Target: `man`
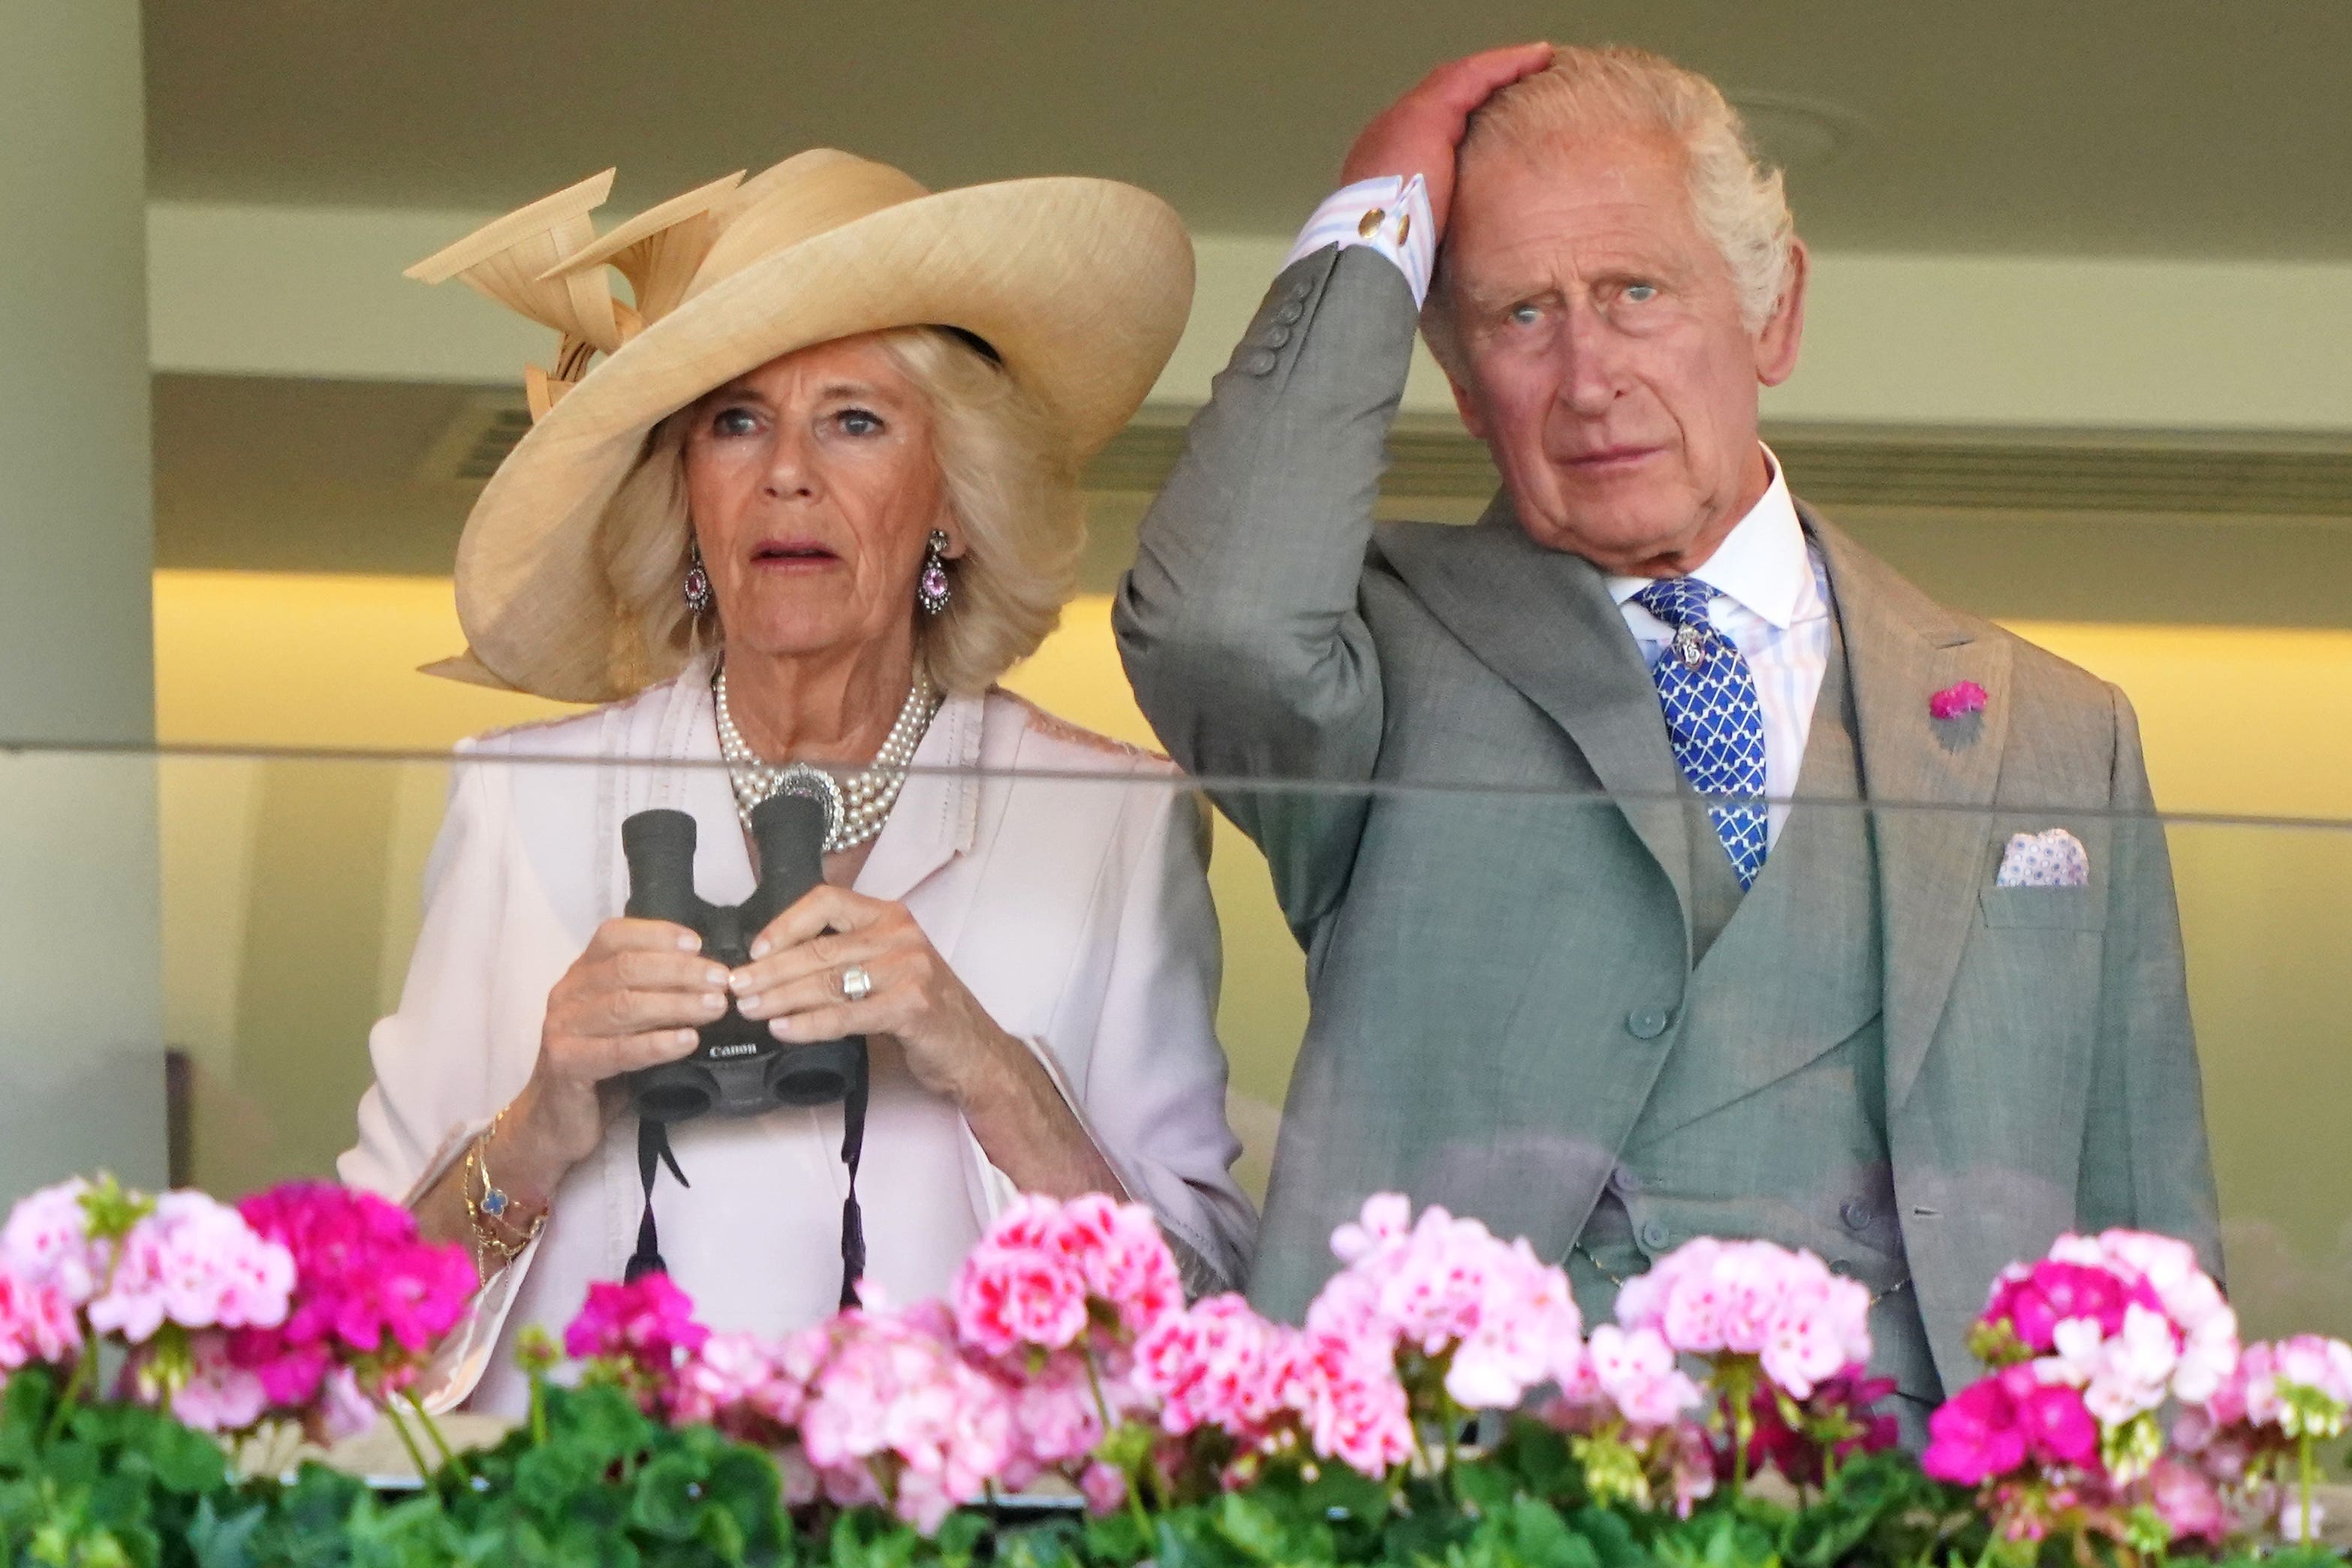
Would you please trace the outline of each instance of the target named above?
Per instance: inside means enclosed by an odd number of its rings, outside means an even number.
[[[1307,951],[1313,1005],[1274,1170],[1252,1292],[1267,1310],[1296,1314],[1331,1267],[1325,1239],[1370,1191],[1403,1188],[1565,1259],[1588,1318],[1606,1314],[1616,1283],[1695,1235],[1754,1236],[1813,1249],[1873,1290],[1876,1372],[1898,1381],[1907,1421],[1978,1373],[1964,1339],[1996,1270],[2069,1229],[2128,1225],[2187,1237],[2218,1267],[2214,1201],[2168,862],[2122,694],[1988,623],[1937,606],[1799,502],[1758,434],[1758,393],[1795,369],[1808,271],[1775,175],[1755,167],[1736,116],[1711,83],[1640,52],[1525,47],[1444,66],[1370,125],[1192,430],[1186,454],[1146,521],[1116,626],[1141,705],[1181,762],[1202,776],[1324,782],[1334,789],[1227,788],[1220,803],[1266,852],[1287,918]],[[1371,524],[1385,434],[1405,381],[1417,319],[1505,486],[1475,528]]]

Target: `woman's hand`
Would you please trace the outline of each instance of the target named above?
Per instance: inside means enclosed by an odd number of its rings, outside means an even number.
[[[550,1191],[562,1174],[596,1149],[618,1099],[599,1087],[623,1074],[684,1057],[697,1047],[698,1028],[725,1012],[728,970],[700,954],[699,937],[680,925],[658,921],[616,917],[599,925],[588,946],[550,992],[536,1069],[513,1107],[499,1143],[515,1142],[508,1166]]]
[[[900,1042],[910,1071],[924,1087],[952,1101],[967,1113],[1018,1064],[1030,1065],[1027,1049],[996,1024],[938,952],[906,907],[826,884],[818,887],[775,918],[751,946],[754,961],[728,977],[744,1017],[769,1019],[772,1034],[791,1044],[811,1043],[855,1034],[886,1034]],[[845,970],[862,967],[872,988],[861,1000],[848,1000],[842,987]]]

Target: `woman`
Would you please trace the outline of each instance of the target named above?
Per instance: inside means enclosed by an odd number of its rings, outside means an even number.
[[[667,1128],[683,1185],[643,1175],[624,1074],[682,1057],[731,1005],[789,1046],[864,1033],[873,1060],[858,1192],[868,1281],[897,1301],[938,1292],[993,1211],[1017,1190],[1131,1196],[1158,1212],[1197,1292],[1237,1281],[1255,1220],[1227,1170],[1238,1148],[1223,1120],[1224,1064],[1211,1023],[1219,966],[1200,816],[1165,762],[1058,723],[992,684],[1049,631],[1071,590],[1081,533],[1076,467],[1130,416],[1174,345],[1190,299],[1190,248],[1172,214],[1144,193],[1098,181],[1040,179],[929,194],[894,169],[819,151],[683,196],[596,240],[589,219],[610,174],[515,213],[411,271],[433,282],[455,275],[564,333],[556,371],[530,373],[535,424],[484,489],[457,552],[457,602],[470,648],[436,672],[604,706],[467,744],[429,872],[425,917],[399,1009],[371,1037],[374,1072],[342,1178],[409,1202],[426,1233],[471,1246],[487,1281],[472,1320],[444,1351],[437,1400],[514,1411],[526,1397],[509,1349],[523,1323],[564,1323],[592,1281],[620,1277],[650,1216],[667,1267],[713,1325],[774,1333],[821,1318],[840,1299],[845,1256],[843,1106],[705,1116]],[[655,806],[696,819],[696,884],[715,904],[740,902],[754,885],[749,813],[797,763],[826,768],[838,783],[821,886],[775,919],[730,972],[679,925],[626,918],[621,821]],[[634,286],[626,306],[601,280],[609,264]]]

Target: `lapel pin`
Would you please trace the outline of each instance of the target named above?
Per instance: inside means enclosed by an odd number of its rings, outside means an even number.
[[[1980,712],[1986,707],[1990,696],[1984,687],[1972,681],[1962,681],[1932,694],[1928,703],[1930,716],[1940,721],[1948,721]]]

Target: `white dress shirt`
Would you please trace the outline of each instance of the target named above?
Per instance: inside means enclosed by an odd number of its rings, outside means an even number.
[[[1336,192],[1315,211],[1283,264],[1284,268],[1328,246],[1369,247],[1395,264],[1404,273],[1417,308],[1425,301],[1434,267],[1435,227],[1422,175],[1382,176],[1359,182]]]
[[[1767,763],[1768,847],[1778,841],[1799,780],[1811,718],[1831,652],[1831,604],[1825,569],[1805,538],[1780,465],[1767,448],[1772,476],[1768,490],[1692,577],[1719,591],[1707,608],[1711,623],[1738,647],[1753,674],[1761,709]],[[1648,664],[1654,668],[1671,640],[1672,630],[1633,599],[1653,580],[1612,575],[1606,583]]]
[[[1830,596],[1824,566],[1804,537],[1779,462],[1765,449],[1772,477],[1767,491],[1694,576],[1720,591],[1709,607],[1710,622],[1738,647],[1754,674],[1761,710],[1767,757],[1768,846],[1778,841],[1801,771],[1814,706],[1830,654]],[[1316,210],[1284,264],[1285,267],[1325,246],[1364,246],[1384,256],[1402,271],[1417,305],[1424,301],[1433,269],[1434,229],[1419,174],[1409,180],[1390,176],[1360,182],[1333,193]],[[1654,667],[1671,639],[1671,630],[1633,600],[1652,580],[1612,576],[1607,585],[1648,664]]]

